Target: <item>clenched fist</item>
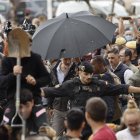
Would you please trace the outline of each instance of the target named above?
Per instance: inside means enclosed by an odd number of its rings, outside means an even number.
[[[25,79],[26,79],[27,83],[32,85],[36,85],[36,81],[34,77],[30,75],[27,75]]]

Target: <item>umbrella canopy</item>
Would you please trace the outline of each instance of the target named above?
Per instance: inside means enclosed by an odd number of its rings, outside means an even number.
[[[88,5],[85,1],[63,1],[65,2],[61,2],[58,6],[57,11],[56,9],[56,14],[54,15],[58,16],[63,13],[71,13],[83,11],[89,11],[90,9]]]
[[[32,51],[33,51],[41,55],[43,59],[47,59],[51,58],[56,59],[63,57],[68,58],[77,57],[81,57],[86,54],[95,50],[96,49],[101,47],[105,45],[111,41],[116,27],[115,25],[102,18],[97,16],[93,16],[90,12],[84,11],[80,12],[78,12],[73,14],[69,14],[65,13],[56,18],[53,19],[48,21],[42,25],[38,28],[33,36],[33,38]]]

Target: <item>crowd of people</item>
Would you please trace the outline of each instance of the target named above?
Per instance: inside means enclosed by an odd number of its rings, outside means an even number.
[[[38,18],[33,19],[31,24],[27,19],[20,27],[27,32],[27,35],[30,39],[30,57],[21,58],[21,66],[16,64],[16,58],[8,57],[8,34],[17,26],[8,23],[0,35],[0,85],[0,140],[6,140],[21,139],[22,132],[20,128],[11,127],[12,118],[14,117],[16,110],[15,101],[16,103],[16,77],[21,74],[20,104],[19,111],[21,116],[26,122],[26,131],[25,135],[27,140],[43,140],[47,139],[66,140],[74,139],[79,140],[140,140],[140,68],[140,33],[139,29],[140,25],[140,21],[136,23],[132,18],[128,19],[130,24],[126,26],[123,18],[120,18],[117,29],[112,37],[112,42],[101,48],[89,53],[81,58],[62,58],[59,60],[42,60],[40,55],[32,51],[32,36],[36,28],[46,20],[43,16]],[[19,123],[20,119],[18,117],[14,123]]]

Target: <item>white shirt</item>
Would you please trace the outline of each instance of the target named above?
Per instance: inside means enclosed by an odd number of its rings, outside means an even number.
[[[129,82],[129,78],[132,77],[133,73],[133,71],[129,69],[127,69],[124,73],[124,78],[125,84],[128,84]]]
[[[60,67],[61,63],[59,63],[59,65],[57,67],[57,77],[60,85],[61,84],[62,84],[64,80],[65,76],[65,75],[62,71]]]
[[[128,128],[127,128],[123,130],[118,132],[119,133],[116,133],[117,140],[140,140],[140,134],[135,136],[131,135],[130,130],[129,132]]]

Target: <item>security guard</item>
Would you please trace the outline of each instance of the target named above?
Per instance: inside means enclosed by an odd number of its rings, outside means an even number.
[[[91,64],[87,62],[82,62],[79,66],[79,72],[78,70],[79,76],[80,77],[75,77],[74,79],[64,82],[61,86],[56,88],[52,88],[46,87],[41,89],[41,95],[47,97],[55,97],[68,96],[70,99],[72,108],[73,107],[85,107],[86,103],[87,100],[92,97],[99,97],[103,98],[104,96],[111,95],[123,94],[133,93],[138,93],[140,92],[140,88],[127,85],[113,85],[105,81],[99,80],[97,78],[93,78],[93,68]],[[87,139],[91,133],[91,131],[87,124],[85,129],[82,134],[83,134],[83,139]]]
[[[105,81],[99,80],[97,78],[93,78],[93,68],[91,64],[87,62],[82,62],[79,66],[79,77],[75,77],[74,79],[64,82],[61,86],[56,88],[50,87],[46,87],[41,89],[41,95],[47,97],[56,97],[69,96],[70,98],[72,107],[84,107],[86,103],[87,100],[92,97],[101,97],[109,95],[109,96],[112,95],[112,96],[121,94],[136,93],[140,93],[140,88],[138,87],[131,86],[127,85],[114,85],[109,83]]]

